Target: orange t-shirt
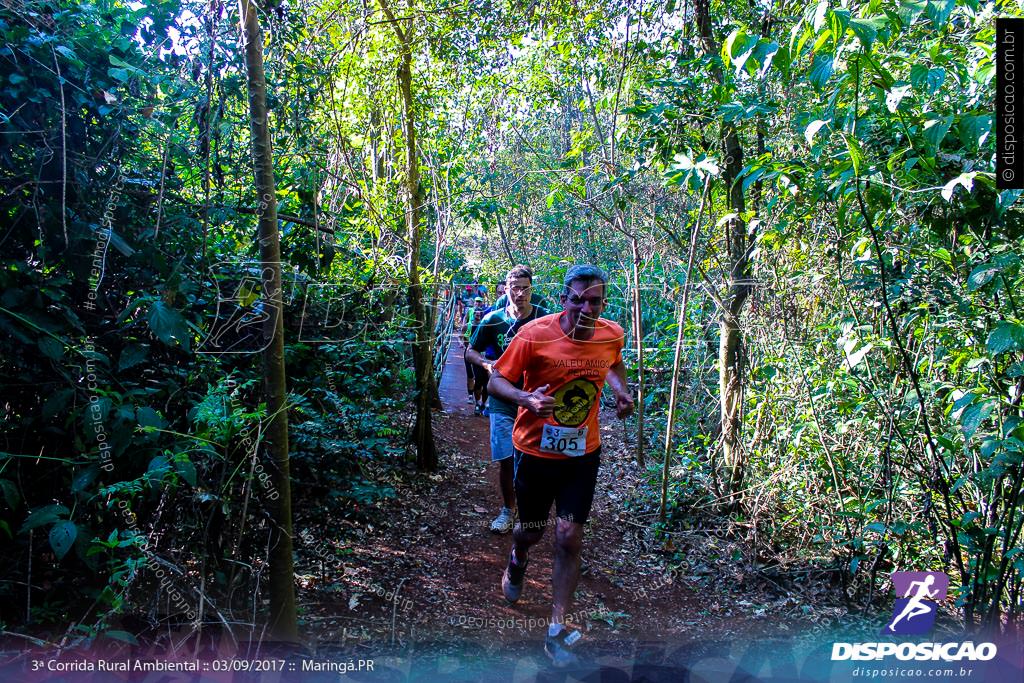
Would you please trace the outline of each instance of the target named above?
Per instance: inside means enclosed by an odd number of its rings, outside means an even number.
[[[561,330],[560,321],[563,312],[539,318],[522,327],[494,367],[506,379],[513,383],[521,382],[523,390],[530,392],[546,384],[550,386],[545,393],[556,399],[553,415],[547,418],[539,417],[523,407],[519,408],[513,431],[513,444],[519,450],[535,456],[553,459],[566,459],[595,451],[601,444],[598,422],[599,396],[609,369],[622,361],[624,333],[619,324],[599,318],[593,337],[587,340],[573,340]]]

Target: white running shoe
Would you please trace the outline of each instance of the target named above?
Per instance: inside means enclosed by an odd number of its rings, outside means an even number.
[[[503,534],[507,533],[512,530],[513,518],[512,510],[506,507],[502,507],[500,514],[490,523],[490,531],[494,533]]]
[[[503,574],[501,583],[504,596],[509,603],[515,603],[520,597],[524,584],[524,577],[528,562],[521,566],[512,563],[510,554],[509,562]]]

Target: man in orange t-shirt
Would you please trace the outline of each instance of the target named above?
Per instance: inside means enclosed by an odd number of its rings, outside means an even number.
[[[623,419],[634,410],[621,352],[624,344],[624,330],[614,322],[599,318],[606,304],[607,274],[592,265],[575,265],[567,271],[560,299],[564,312],[540,318],[522,327],[493,368],[488,389],[493,395],[519,406],[513,431],[514,477],[519,518],[513,532],[514,544],[501,584],[506,599],[514,603],[520,596],[530,548],[541,539],[553,501],[556,507],[552,618],[544,648],[557,667],[574,664],[578,658],[569,650],[581,634],[565,629],[564,619],[577,583],[584,525],[590,513],[600,460],[599,397],[606,380],[615,395],[618,416]]]

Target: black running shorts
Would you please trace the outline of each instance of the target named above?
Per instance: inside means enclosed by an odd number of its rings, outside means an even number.
[[[471,364],[473,376],[478,388],[486,388],[490,378],[490,373],[482,366],[475,364]]]
[[[541,530],[545,528],[552,503],[556,505],[556,516],[580,524],[585,523],[589,516],[593,500],[600,461],[600,447],[593,452],[579,457],[560,459],[541,458],[514,449],[514,480],[519,521],[526,530]]]

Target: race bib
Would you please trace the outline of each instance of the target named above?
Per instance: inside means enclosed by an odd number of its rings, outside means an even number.
[[[558,454],[571,457],[583,456],[585,452],[588,427],[561,427],[548,424],[544,424],[542,432],[540,450],[544,452]]]

